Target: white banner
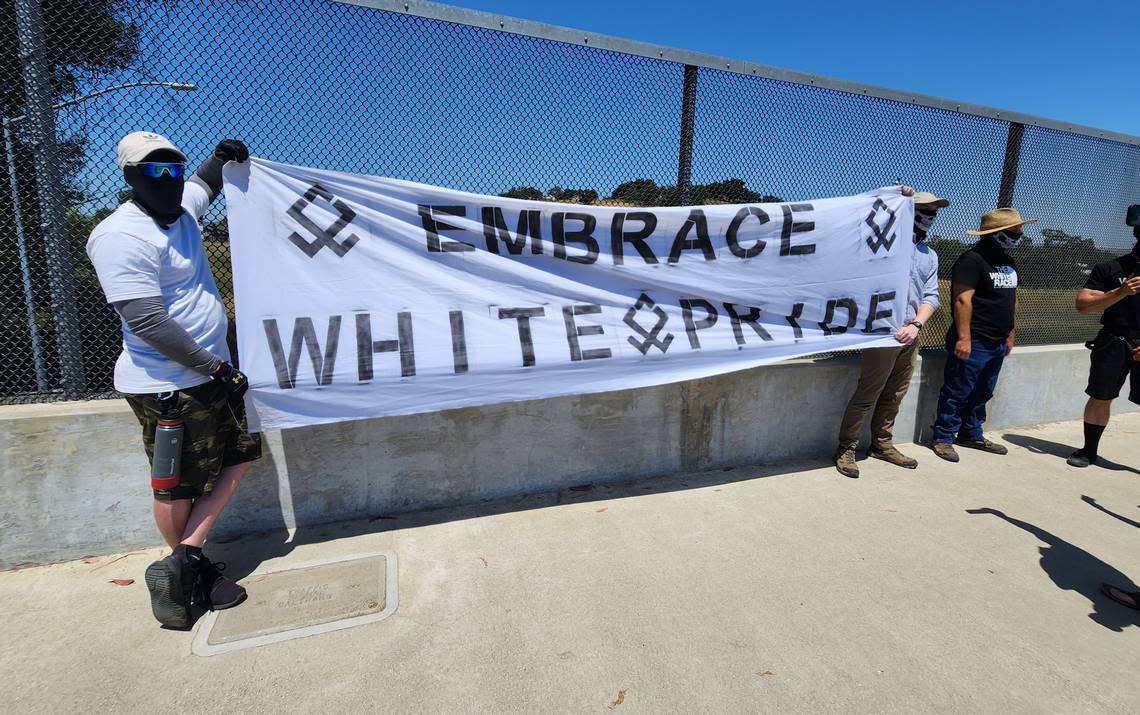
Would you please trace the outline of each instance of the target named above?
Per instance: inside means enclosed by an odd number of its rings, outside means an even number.
[[[279,428],[649,386],[739,370],[810,353],[896,344],[891,336],[904,316],[913,244],[913,202],[893,186],[857,196],[785,203],[647,208],[561,204],[478,195],[397,180],[317,170],[254,159],[225,167],[241,369],[249,375],[251,428]]]

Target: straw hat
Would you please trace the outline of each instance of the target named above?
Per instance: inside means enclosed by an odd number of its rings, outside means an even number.
[[[916,206],[932,206],[938,208],[943,208],[950,205],[950,200],[939,197],[929,192],[921,191],[915,193],[913,197]]]
[[[967,230],[967,234],[973,236],[981,236],[1016,227],[1036,223],[1036,219],[1023,219],[1015,208],[999,208],[985,214],[982,218],[979,230]]]

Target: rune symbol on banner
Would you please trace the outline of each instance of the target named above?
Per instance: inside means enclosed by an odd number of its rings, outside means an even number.
[[[646,293],[641,293],[636,303],[631,306],[622,321],[645,340],[639,341],[631,335],[626,339],[645,356],[651,347],[657,347],[662,353],[666,352],[674,337],[672,333],[667,333],[663,339],[658,338],[667,322],[668,317],[665,311],[659,306]],[[655,316],[655,324],[651,329],[647,330],[635,320],[641,310]]]
[[[871,229],[874,235],[867,237],[866,243],[876,255],[881,247],[885,248],[886,252],[889,252],[897,236],[893,233],[896,217],[895,211],[891,209],[880,199],[876,199],[871,212],[864,221]]]
[[[293,244],[312,259],[322,248],[327,247],[339,257],[343,257],[360,239],[357,235],[351,234],[342,242],[336,241],[336,236],[348,226],[356,217],[356,213],[346,204],[318,184],[314,184],[285,212],[316,238],[312,242],[308,241],[297,232],[292,233],[287,237]],[[318,198],[322,198],[338,212],[338,218],[329,226],[324,229],[304,214],[304,210]]]

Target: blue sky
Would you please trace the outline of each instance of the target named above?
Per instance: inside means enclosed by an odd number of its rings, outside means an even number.
[[[1034,114],[1140,136],[1140,4],[1133,0],[1088,0],[1078,3],[1049,0],[944,0],[940,2],[869,3],[838,0],[814,0],[810,3],[715,0],[708,2],[601,0],[537,3],[521,0],[459,0],[453,3],[464,7],[866,83]]]
[[[62,112],[61,125],[83,127],[90,140],[83,180],[95,206],[113,203],[122,179],[114,165],[114,143],[127,131],[144,128],[170,135],[196,164],[226,135],[244,138],[256,156],[313,167],[387,176],[493,195],[514,186],[594,188],[604,197],[620,182],[642,177],[675,184],[683,68],[677,64],[407,17],[325,0],[196,0],[159,6],[141,21],[142,54],[136,67],[95,85],[150,78],[196,82],[201,90],[186,95],[147,89],[110,95]],[[507,0],[458,0],[475,9],[1100,126],[1140,135],[1140,73],[1124,28],[1137,27],[1135,10],[1084,3],[1080,15],[1055,2],[1012,4],[960,2],[919,9],[834,2],[803,4],[582,2],[534,4]],[[954,204],[940,216],[936,232],[961,239],[996,202],[1007,128],[1005,123],[702,68],[699,79],[692,177],[698,184],[739,176],[751,189],[792,200],[852,194],[899,180],[950,197]],[[1043,219],[1028,235],[1050,227],[1092,238],[1105,247],[1132,244],[1121,218],[1126,206],[1140,199],[1140,149],[1028,127],[1013,204],[1025,214]],[[1085,20],[1098,11],[1117,22]]]

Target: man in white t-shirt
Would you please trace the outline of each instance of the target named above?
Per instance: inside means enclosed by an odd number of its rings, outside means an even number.
[[[244,474],[260,455],[260,435],[250,435],[246,429],[243,396],[249,383],[232,365],[226,341],[228,319],[204,250],[198,221],[222,187],[222,168],[227,161],[247,161],[249,152],[240,140],[223,140],[189,180],[185,180],[185,155],[166,138],[151,132],[132,132],[119,141],[117,162],[132,190],[132,198],[98,224],[87,242],[87,251],[107,299],[122,319],[123,349],[115,365],[114,388],[123,393],[142,426],[145,452],[152,460],[159,416],[177,414],[184,422],[179,484],[154,490],[154,519],[172,554],[149,565],[145,577],[155,618],[167,628],[189,628],[192,602],[214,610],[235,606],[245,599],[245,590],[219,573],[224,564],[214,564],[201,552],[208,534]]]

